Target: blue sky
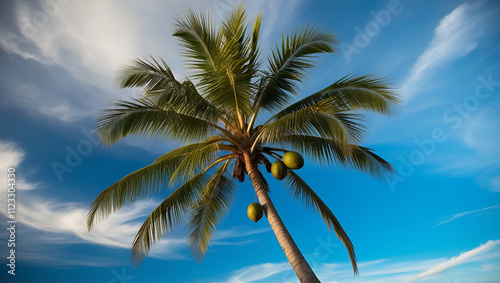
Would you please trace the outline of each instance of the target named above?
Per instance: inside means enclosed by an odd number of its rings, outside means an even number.
[[[294,202],[278,181],[268,178],[272,189],[271,197],[293,237],[322,282],[500,282],[500,151],[498,146],[500,113],[500,7],[498,1],[301,1],[268,0],[246,2],[250,16],[264,11],[262,48],[271,47],[288,29],[314,23],[332,30],[341,42],[336,54],[321,57],[300,93],[306,95],[322,88],[349,73],[363,74],[377,72],[390,79],[404,98],[405,104],[394,117],[369,116],[370,132],[364,144],[392,163],[398,171],[398,177],[385,176],[377,180],[363,174],[338,167],[322,167],[308,161],[300,173],[330,207],[350,236],[358,255],[360,276],[353,276],[346,251],[318,216]],[[7,275],[6,189],[0,191],[0,222],[1,282],[298,282],[266,221],[254,223],[246,217],[246,207],[256,199],[249,181],[241,184],[231,212],[219,226],[205,259],[201,264],[192,259],[185,240],[185,227],[181,225],[154,247],[146,260],[136,269],[131,266],[129,248],[141,221],[169,192],[165,192],[121,209],[88,234],[84,221],[88,206],[99,192],[123,176],[148,164],[161,154],[179,145],[174,143],[130,137],[109,148],[99,145],[91,135],[98,110],[108,107],[113,100],[140,96],[140,89],[118,90],[113,85],[113,78],[119,68],[132,59],[150,54],[163,57],[179,78],[187,76],[176,40],[171,36],[174,16],[187,7],[209,7],[218,20],[239,2],[231,0],[197,1],[91,1],[56,1],[3,1],[0,13],[0,130],[0,184],[7,184],[7,168],[15,167],[17,171],[17,199],[16,276]]]

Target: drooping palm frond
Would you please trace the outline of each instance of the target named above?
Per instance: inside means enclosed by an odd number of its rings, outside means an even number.
[[[262,79],[262,86],[255,99],[254,108],[257,109],[262,108],[273,111],[279,110],[287,104],[291,95],[295,94],[298,88],[298,84],[302,82],[308,69],[314,66],[312,59],[315,55],[322,53],[330,53],[334,52],[333,46],[336,42],[333,35],[313,26],[309,26],[296,31],[292,31],[287,34],[282,36],[281,46],[274,49],[268,59],[269,69],[267,73]]]
[[[170,181],[172,183],[194,176],[199,171],[204,169],[212,163],[216,161],[217,157],[217,152],[219,151],[219,147],[217,143],[212,143],[206,145],[198,150],[192,152],[186,155],[186,156],[178,166],[172,175]]]
[[[358,274],[358,270],[356,257],[353,245],[348,236],[335,216],[328,207],[307,183],[303,180],[294,172],[290,170],[284,180],[285,183],[296,200],[300,198],[305,206],[310,207],[313,211],[318,210],[325,223],[330,231],[333,229],[337,236],[347,249],[351,262],[353,268],[354,274]]]
[[[87,218],[87,226],[90,231],[97,221],[103,219],[113,212],[116,211],[124,205],[147,196],[164,188],[171,184],[170,179],[178,167],[189,153],[195,152],[207,146],[215,144],[225,139],[215,136],[201,143],[197,143],[184,146],[171,151],[161,156],[151,164],[128,175],[114,183],[98,195],[91,205]]]
[[[220,127],[202,119],[178,113],[172,109],[166,108],[160,108],[151,101],[146,99],[134,99],[134,102],[122,101],[115,103],[115,108],[105,110],[98,118],[96,125],[97,130],[96,133],[102,142],[108,145],[112,145],[126,136],[139,134],[149,137],[159,137],[165,140],[169,139],[185,141],[198,141],[207,137]]]
[[[192,212],[189,221],[190,229],[189,227],[190,234],[188,240],[192,253],[197,260],[201,260],[208,249],[209,242],[215,230],[215,227],[229,210],[231,206],[236,189],[235,185],[231,179],[225,176],[225,172],[231,160],[229,160],[219,167],[206,184],[200,197],[192,206]]]
[[[165,62],[160,58],[162,64],[160,64],[153,58],[151,58],[153,62],[151,62],[145,59],[136,59],[127,64],[124,68],[121,69],[116,78],[115,81],[118,87],[123,88],[141,87],[146,93],[154,90],[163,89],[168,87],[175,88],[180,86],[180,82],[176,80],[171,70]]]
[[[172,72],[164,60],[160,58],[161,64],[153,58],[151,58],[153,62],[137,59],[128,64],[119,74],[116,79],[118,86],[123,88],[130,87],[142,87],[144,90],[144,96],[160,108],[169,107],[173,108],[178,113],[200,118],[215,123],[222,114],[218,109],[199,94],[191,81],[187,79],[182,82],[177,81]]]
[[[354,111],[360,109],[373,111],[382,114],[390,115],[396,106],[400,104],[400,99],[394,92],[394,90],[384,78],[380,78],[373,74],[359,76],[346,76],[342,78],[328,87],[318,92],[304,98],[278,112],[275,116],[278,118],[301,109],[313,106],[326,101],[340,111]]]
[[[359,145],[348,143],[343,143],[338,141],[315,136],[301,135],[288,135],[283,138],[282,143],[289,145],[295,150],[303,153],[313,160],[321,164],[325,163],[330,165],[337,164],[349,168],[365,172],[374,177],[380,177],[385,172],[393,173],[393,169],[390,163],[377,155],[370,149]]]
[[[142,225],[133,241],[132,248],[132,261],[137,265],[144,259],[154,243],[162,238],[174,225],[178,224],[183,214],[189,211],[191,206],[199,197],[208,181],[208,179],[204,172],[200,172],[183,184],[168,196],[149,216]]]

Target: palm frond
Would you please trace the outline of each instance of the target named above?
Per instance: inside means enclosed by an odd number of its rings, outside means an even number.
[[[131,62],[126,67],[122,69],[117,78],[117,83],[121,88],[130,87],[142,87],[144,90],[144,96],[160,108],[170,107],[180,114],[196,117],[216,123],[218,118],[223,113],[219,113],[218,109],[199,94],[192,82],[188,79],[182,82],[177,81],[172,72],[164,60],[160,58],[161,64],[153,58],[151,58],[152,62],[138,59]]]
[[[195,175],[195,173],[207,167],[217,159],[217,152],[219,151],[219,147],[217,143],[211,143],[187,154],[183,160],[172,175],[170,181],[171,183],[175,183],[177,181],[181,181],[187,178],[190,178]]]
[[[380,78],[373,74],[358,76],[349,75],[342,78],[328,87],[301,100],[285,108],[276,114],[278,118],[301,109],[313,106],[326,101],[334,108],[340,111],[354,111],[359,109],[368,110],[387,115],[391,115],[396,107],[402,102],[399,97],[394,91],[389,82],[385,78]]]
[[[287,104],[291,96],[297,92],[299,82],[300,84],[307,74],[307,70],[315,65],[311,59],[316,55],[322,53],[330,53],[334,52],[333,46],[336,42],[333,35],[322,30],[314,26],[309,26],[296,31],[292,31],[286,35],[282,35],[281,47],[276,46],[268,60],[269,65],[269,69],[266,75],[262,79],[262,87],[255,99],[255,109],[262,108],[273,111],[279,110]]]
[[[345,167],[362,171],[367,173],[374,177],[380,177],[385,172],[393,173],[394,171],[390,163],[377,155],[371,149],[351,143],[343,143],[338,141],[315,136],[301,135],[289,135],[282,138],[282,143],[290,145],[296,151],[304,153],[310,158],[321,164],[338,164]]]
[[[186,213],[199,197],[204,187],[208,181],[208,179],[204,172],[200,172],[183,184],[173,192],[150,214],[141,227],[135,237],[132,246],[132,261],[137,265],[145,258],[154,243],[162,238],[162,236],[169,232],[173,226],[178,224],[184,213]]]
[[[115,80],[118,87],[123,88],[141,87],[146,92],[159,89],[164,89],[167,87],[177,88],[181,85],[175,78],[171,70],[165,62],[161,60],[163,64],[161,65],[153,58],[151,58],[153,62],[151,62],[145,59],[137,59],[129,63],[123,68],[119,72]]]
[[[256,72],[260,65],[259,58],[260,51],[259,50],[259,45],[260,32],[262,20],[262,13],[260,13],[256,18],[253,25],[251,36],[249,43],[249,59],[248,68],[253,72],[251,73],[256,73]]]
[[[218,69],[214,60],[218,55],[221,43],[220,38],[217,34],[215,26],[210,16],[203,12],[197,12],[194,10],[189,10],[183,15],[177,19],[176,24],[177,27],[173,35],[180,39],[184,54],[188,59],[188,64],[192,66],[194,70],[198,70],[193,74],[197,78],[202,78],[213,73],[216,73]]]
[[[300,198],[305,206],[313,209],[313,211],[318,210],[325,223],[330,231],[333,229],[337,236],[347,249],[351,262],[353,268],[354,274],[358,274],[357,262],[354,247],[348,236],[335,216],[328,207],[307,183],[303,180],[294,172],[290,170],[284,180],[286,185],[296,200]]]
[[[215,230],[215,227],[229,210],[231,206],[236,189],[232,180],[224,175],[231,160],[228,160],[217,169],[205,186],[199,199],[192,207],[192,213],[189,221],[190,229],[189,227],[190,234],[188,240],[192,253],[197,260],[201,260],[208,249],[209,242]]]
[[[164,140],[171,139],[183,141],[196,141],[205,138],[210,134],[214,132],[217,126],[199,118],[194,117],[178,113],[172,109],[162,109],[149,100],[143,99],[134,99],[134,102],[122,101],[115,102],[115,108],[104,110],[98,118],[96,125],[97,130],[96,133],[100,140],[107,145],[112,145],[126,136],[140,134],[151,138],[156,137],[163,138]]]
[[[319,136],[326,138],[343,142],[352,141],[359,141],[365,133],[364,126],[361,122],[363,118],[357,115],[346,113],[324,113],[321,108],[313,107],[308,107],[288,114],[273,121],[260,129],[259,137],[259,141],[266,142],[278,142],[290,135],[304,135]]]
[[[111,213],[116,211],[124,205],[147,196],[164,188],[170,183],[170,178],[177,168],[188,154],[211,144],[215,144],[223,139],[216,136],[208,139],[201,143],[197,143],[184,146],[171,151],[161,156],[151,164],[128,175],[114,183],[98,195],[91,205],[87,218],[87,226],[90,231],[96,222],[107,217]]]

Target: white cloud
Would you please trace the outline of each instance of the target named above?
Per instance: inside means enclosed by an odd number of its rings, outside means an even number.
[[[480,186],[495,192],[500,192],[500,151],[497,142],[500,136],[497,130],[497,125],[500,118],[499,114],[497,110],[500,105],[498,100],[488,101],[488,105],[481,105],[482,109],[475,112],[467,112],[462,120],[459,128],[446,132],[450,140],[456,140],[463,146],[458,151],[456,147],[443,148],[441,154],[437,157],[440,164],[440,166],[434,169],[434,172],[441,173],[445,172],[457,176],[468,176],[475,177]]]
[[[446,223],[450,222],[464,216],[472,214],[476,214],[476,213],[485,211],[497,208],[500,208],[500,205],[496,205],[498,206],[492,206],[480,209],[469,211],[462,212],[451,216],[447,219],[437,224],[436,226],[442,225]]]
[[[282,263],[266,263],[249,266],[243,268],[239,270],[234,272],[233,276],[222,282],[231,283],[241,283],[254,282],[260,280],[265,279],[281,272],[292,269],[291,265],[287,262]]]
[[[491,240],[487,242],[472,250],[462,253],[458,256],[454,257],[447,261],[439,264],[423,272],[416,275],[410,277],[403,282],[408,283],[415,281],[419,279],[427,278],[445,271],[449,269],[464,263],[468,261],[473,257],[481,254],[486,252],[490,250],[500,243],[500,240]]]
[[[461,278],[468,278],[473,282],[485,281],[492,276],[491,272],[498,269],[500,257],[499,247],[500,240],[487,242],[479,247],[461,254],[448,260],[444,258],[433,258],[421,260],[409,260],[397,261],[386,259],[359,262],[360,276],[353,276],[352,268],[349,262],[326,263],[309,258],[309,263],[313,265],[315,273],[322,282],[359,282],[374,283],[399,282],[411,282],[420,279],[424,279],[428,282],[442,282],[459,274]],[[298,282],[289,264],[285,263],[268,263],[246,266],[236,271],[223,282],[273,282],[272,277],[279,273],[283,273],[279,278],[284,282]],[[455,271],[451,273],[444,273],[443,272],[455,266]],[[469,264],[461,268],[457,266],[465,263]],[[444,274],[440,277],[438,273]]]
[[[7,141],[0,141],[0,168],[1,172],[7,172],[8,168],[13,168],[16,170],[21,163],[25,156],[25,152],[16,146],[15,142]],[[26,182],[24,179],[20,179],[18,175],[15,181],[16,185],[15,186],[17,190],[32,190],[37,188],[39,184]],[[0,184],[8,184],[8,178],[7,174],[0,174]],[[7,195],[7,190],[0,190],[0,198],[5,200]],[[2,209],[2,213],[5,213],[6,209]],[[2,201],[2,205],[6,205]],[[16,172],[13,173],[16,174]]]
[[[465,56],[477,47],[482,31],[482,24],[485,20],[484,15],[480,14],[476,11],[482,2],[478,2],[474,4],[464,3],[455,9],[441,20],[434,32],[434,37],[425,50],[419,57],[412,67],[408,76],[402,87],[402,93],[408,101],[420,92],[424,86],[434,82],[429,82],[430,74],[437,68],[445,64],[452,62]]]
[[[150,54],[154,56],[162,56],[179,78],[186,76],[177,40],[172,36],[174,28],[174,20],[180,12],[190,7],[205,7],[211,10],[217,22],[241,1],[234,0],[214,0],[210,2],[198,0],[174,1],[153,0],[137,2],[129,1],[125,4],[111,1],[88,0],[90,1],[66,1],[61,4],[57,1],[52,1],[56,5],[49,9],[43,8],[38,1],[34,2],[18,1],[12,3],[13,22],[0,28],[0,47],[10,53],[20,57],[27,74],[34,71],[30,68],[34,61],[40,64],[45,76],[58,83],[56,90],[50,89],[35,80],[30,80],[36,73],[26,79],[10,82],[12,89],[24,84],[24,91],[17,89],[11,98],[20,105],[65,122],[96,115],[97,111],[109,105],[110,100],[138,95],[136,90],[116,90],[113,85],[114,76],[121,66],[133,59]],[[265,11],[262,34],[262,47],[265,49],[270,46],[266,41],[271,33],[287,24],[299,2],[279,0],[269,1],[260,0],[246,3],[250,22],[259,11]],[[34,97],[29,89],[35,89],[41,94]]]

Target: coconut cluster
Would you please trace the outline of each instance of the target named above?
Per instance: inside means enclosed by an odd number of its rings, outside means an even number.
[[[304,159],[299,153],[291,151],[287,151],[283,157],[283,161],[278,160],[273,163],[271,169],[271,173],[276,179],[281,180],[286,177],[289,169],[296,170],[302,168],[304,164]]]
[[[272,174],[276,179],[281,180],[285,178],[288,173],[288,169],[296,170],[302,168],[304,164],[304,159],[299,153],[291,151],[287,151],[283,156],[283,161],[279,160],[275,161],[272,165],[270,170]],[[255,222],[259,221],[263,215],[263,211],[262,207],[259,203],[255,202],[250,204],[247,210],[247,214],[250,219]]]

